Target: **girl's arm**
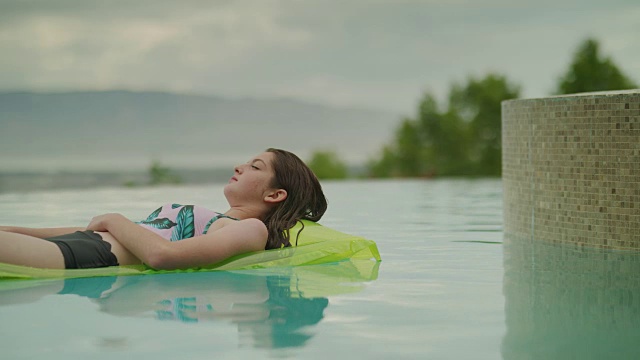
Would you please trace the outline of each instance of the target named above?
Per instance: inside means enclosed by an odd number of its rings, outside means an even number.
[[[3,231],[27,235],[43,239],[67,234],[72,233],[76,231],[81,231],[86,229],[79,227],[73,227],[51,228],[29,228],[25,227],[5,226],[0,226],[0,231]]]
[[[92,219],[86,230],[107,231],[132,253],[146,264],[155,269],[177,269],[203,266],[213,264],[226,259],[232,256],[248,252],[264,250],[268,233],[265,225],[258,219],[247,219],[239,221],[231,221],[219,229],[203,235],[174,242],[170,242],[157,234],[136,224],[119,214],[105,214]]]

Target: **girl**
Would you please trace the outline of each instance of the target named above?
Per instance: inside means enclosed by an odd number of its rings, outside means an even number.
[[[105,214],[94,217],[86,228],[53,228],[39,229],[16,227],[0,227],[0,262],[33,267],[63,269],[104,267],[109,266],[145,264],[155,269],[178,269],[204,266],[219,262],[235,255],[256,251],[291,246],[288,230],[300,219],[318,221],[326,211],[327,202],[317,177],[296,155],[283,150],[270,148],[244,164],[235,167],[233,176],[224,188],[224,194],[230,206],[229,210],[224,213],[215,212],[198,206],[173,204],[164,205],[155,211],[145,220],[135,223],[118,214]]]

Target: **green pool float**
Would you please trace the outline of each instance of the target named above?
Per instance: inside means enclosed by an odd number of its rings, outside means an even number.
[[[0,263],[0,280],[15,280],[69,278],[108,276],[137,275],[183,272],[255,269],[298,266],[331,263],[354,259],[377,261],[382,260],[375,242],[364,238],[343,233],[310,221],[303,220],[304,230],[299,233],[298,245],[286,248],[255,252],[235,256],[218,263],[209,266],[182,270],[155,270],[143,265],[105,267],[92,269],[45,269]],[[302,227],[299,223],[289,231],[293,240]]]

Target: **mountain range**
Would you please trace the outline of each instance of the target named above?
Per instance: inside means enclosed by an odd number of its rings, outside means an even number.
[[[305,160],[314,150],[332,150],[348,163],[361,163],[376,155],[385,143],[390,141],[400,115],[377,110],[333,107],[287,99],[230,99],[221,97],[160,92],[115,91],[61,92],[57,93],[11,92],[0,93],[0,171],[27,170],[60,171],[84,169],[99,170],[139,169],[156,160],[170,166],[198,168],[226,166],[247,160],[267,147],[278,147],[296,152]]]

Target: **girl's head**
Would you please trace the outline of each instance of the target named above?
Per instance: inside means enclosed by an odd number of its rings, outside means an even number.
[[[322,217],[327,208],[327,202],[321,186],[316,176],[304,162],[294,154],[284,150],[269,148],[267,152],[273,154],[272,163],[274,175],[271,187],[277,189],[283,189],[287,194],[286,198],[269,210],[263,220],[267,227],[269,234],[266,249],[277,248],[283,246],[290,246],[290,235],[288,230],[295,225],[298,220],[304,219],[316,222]]]
[[[291,246],[289,230],[300,220],[304,219],[318,222],[327,209],[327,202],[320,184],[316,176],[302,160],[293,153],[280,149],[268,148],[266,152],[257,156],[247,163],[236,167],[234,177],[229,181],[243,184],[234,185],[235,191],[231,192],[231,188],[225,188],[225,193],[229,201],[233,192],[233,198],[244,203],[260,207],[261,219],[265,224],[268,230],[268,239],[265,249],[279,248],[283,246]]]

